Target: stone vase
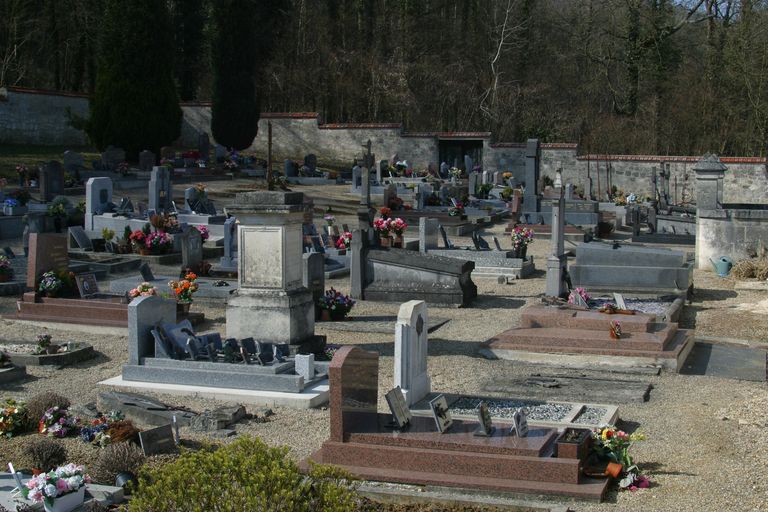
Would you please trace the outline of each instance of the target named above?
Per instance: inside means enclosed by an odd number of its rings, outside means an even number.
[[[331,321],[331,318],[330,311],[326,309],[321,309],[320,316],[320,321]]]
[[[47,512],[70,512],[82,506],[84,501],[85,486],[81,486],[78,490],[61,496],[54,499],[51,505],[44,501],[44,510]]]
[[[191,302],[177,302],[177,314],[179,315],[186,316],[188,315],[190,310]]]
[[[392,239],[388,236],[380,236],[380,245],[383,249],[384,247],[388,248],[392,245],[391,244]]]

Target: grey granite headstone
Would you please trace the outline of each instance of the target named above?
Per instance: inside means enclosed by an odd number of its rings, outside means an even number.
[[[155,277],[151,269],[150,265],[146,262],[142,262],[139,268],[140,274],[143,281],[148,282],[154,281]]]
[[[186,268],[193,268],[197,266],[202,262],[203,258],[202,238],[199,230],[194,227],[190,227],[180,236],[182,253],[182,265]]]
[[[453,248],[454,244],[448,239],[447,234],[443,226],[440,224],[438,227],[439,232],[444,244],[444,248],[449,249]]]
[[[139,167],[142,172],[150,172],[156,163],[156,155],[152,151],[144,150],[139,153]]]
[[[305,383],[313,380],[315,375],[314,360],[314,354],[297,354],[295,357],[295,372],[304,378]]]
[[[64,190],[64,170],[59,161],[51,160],[43,165],[40,169],[39,178],[40,197],[42,201],[48,202],[58,195],[62,194]]]
[[[449,176],[449,171],[450,167],[446,162],[442,162],[440,166],[440,177],[444,179],[448,178]]]
[[[93,217],[95,215],[103,213],[112,205],[113,185],[111,179],[106,177],[97,177],[89,179],[86,183],[86,199],[85,230],[94,230]]]
[[[472,158],[468,155],[464,155],[464,162],[465,170],[468,174],[472,172],[473,172],[474,163]]]
[[[302,256],[304,265],[302,278],[304,287],[312,291],[313,303],[317,304],[318,300],[323,296],[325,283],[324,262],[324,256],[319,253],[304,253]]]
[[[144,296],[133,299],[128,306],[128,331],[129,335],[128,346],[128,364],[138,365],[141,358],[154,356],[154,340],[150,332],[158,323],[171,322],[176,323],[176,300],[164,299],[158,296]]]
[[[284,173],[286,177],[294,177],[298,176],[298,170],[296,165],[291,159],[286,159],[284,162]]]
[[[419,250],[421,253],[425,253],[432,249],[438,249],[439,225],[440,227],[439,220],[422,217],[419,220]]]
[[[470,172],[468,176],[469,176],[468,181],[468,192],[470,196],[474,196],[476,194],[479,174],[478,173]]]
[[[224,270],[228,270],[237,271],[236,241],[237,239],[236,234],[237,226],[235,217],[228,217],[224,223],[224,255],[220,260],[220,267]]]
[[[171,211],[172,190],[172,186],[169,169],[165,166],[156,166],[152,168],[149,185],[148,198],[148,209],[155,210],[156,212],[163,213]]]
[[[84,168],[84,161],[82,156],[80,153],[70,150],[64,151],[63,160],[63,164],[64,170],[70,173],[75,173]]]
[[[80,249],[92,251],[93,249],[93,245],[91,240],[81,226],[73,226],[68,228],[70,239],[70,241],[74,241],[75,245]]]

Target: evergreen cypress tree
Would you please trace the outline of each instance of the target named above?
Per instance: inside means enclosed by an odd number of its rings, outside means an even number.
[[[212,132],[215,140],[220,144],[240,150],[250,146],[257,133],[260,110],[260,97],[256,82],[268,60],[277,32],[282,28],[285,17],[286,0],[216,0],[213,4],[213,20],[214,32],[212,44],[213,91],[212,96]]]
[[[174,0],[172,18],[175,31],[175,77],[177,82],[179,95],[182,101],[190,101],[195,99],[202,71],[204,67],[202,58],[204,42],[204,29],[206,16],[204,0]]]
[[[110,144],[124,148],[130,159],[135,159],[141,150],[148,149],[158,153],[161,146],[170,144],[179,136],[182,115],[172,75],[173,69],[172,27],[166,2],[154,0],[107,0],[101,28],[96,86],[90,102],[90,116],[86,130],[93,143],[100,149]]]

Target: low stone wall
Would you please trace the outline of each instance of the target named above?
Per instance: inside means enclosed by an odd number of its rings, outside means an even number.
[[[0,144],[70,145],[81,146],[88,144],[88,139],[85,133],[68,125],[67,111],[80,116],[87,116],[89,107],[87,95],[12,88],[0,93]]]
[[[713,269],[710,260],[716,260],[722,256],[730,257],[734,262],[751,257],[758,251],[761,244],[768,247],[768,209],[752,208],[728,208],[727,204],[725,209],[711,210],[698,210],[697,214],[696,237],[696,259],[697,267],[703,269]]]

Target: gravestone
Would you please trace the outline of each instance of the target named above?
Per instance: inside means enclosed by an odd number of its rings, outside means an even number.
[[[450,167],[446,162],[442,162],[440,166],[440,177],[444,179],[448,178],[450,173],[449,172]]]
[[[383,196],[383,207],[390,207],[391,203],[393,199],[397,198],[397,190],[396,185],[390,184],[384,189]]]
[[[128,364],[139,365],[143,358],[155,356],[155,343],[151,331],[157,325],[164,323],[176,323],[176,300],[164,299],[159,296],[141,296],[132,300],[128,306],[128,331],[129,335],[128,352]]]
[[[208,163],[210,156],[210,140],[207,132],[203,132],[198,135],[198,151],[202,160]]]
[[[362,169],[359,165],[355,164],[352,169],[352,187],[354,191],[359,190],[362,186]]]
[[[66,150],[63,155],[63,166],[65,171],[74,174],[78,173],[82,169],[84,168],[84,161],[82,156],[80,153],[70,150]]]
[[[171,211],[172,187],[170,172],[167,166],[156,166],[152,168],[148,193],[148,209],[153,210],[157,213],[166,213]]]
[[[483,172],[479,173],[481,177],[481,184],[485,185],[490,183],[490,173],[487,171],[481,171]]]
[[[547,258],[546,296],[560,297],[566,289],[565,284],[565,271],[567,263],[567,259],[564,248],[565,208],[564,189],[560,187],[560,198],[552,201],[552,232],[550,252]]]
[[[91,240],[87,234],[82,227],[78,226],[73,226],[68,228],[69,238],[70,242],[73,242],[77,248],[89,251],[93,251],[93,245]]]
[[[438,249],[439,225],[439,220],[422,217],[419,220],[419,250],[421,253],[425,253],[432,249]]]
[[[43,165],[40,169],[39,176],[40,197],[43,202],[48,202],[58,195],[62,194],[64,190],[64,169],[58,161],[52,160]]]
[[[464,158],[464,162],[465,170],[467,174],[472,173],[474,169],[474,164],[473,160],[469,155],[465,155]]]
[[[449,249],[453,248],[454,244],[448,239],[447,234],[444,228],[440,223],[438,227],[439,232],[442,239],[443,240],[444,248]]]
[[[296,163],[289,159],[284,160],[284,175],[287,177],[298,177],[298,171]]]
[[[384,173],[388,167],[390,161],[386,160],[377,160],[375,168],[375,175],[376,183],[380,185],[383,183],[382,179],[386,176],[382,173]],[[389,174],[387,172],[386,177],[389,177]]]
[[[295,357],[295,373],[302,377],[303,377],[305,383],[315,379],[314,354],[297,354]]]
[[[182,257],[182,266],[185,268],[194,268],[200,265],[203,259],[202,237],[199,230],[194,227],[190,227],[180,235],[175,235],[180,237]]]
[[[30,233],[29,238],[29,253],[27,269],[27,287],[36,291],[38,281],[41,275],[45,272],[52,270],[58,272],[67,270],[69,262],[68,257],[68,252],[67,235],[62,234],[38,233]]]
[[[89,179],[86,183],[86,201],[85,224],[85,230],[94,231],[93,216],[102,214],[108,211],[114,211],[114,204],[112,203],[113,187],[112,179],[105,177],[96,177]]]
[[[225,147],[219,144],[214,144],[214,158],[217,163],[223,163],[227,155],[227,151]]]
[[[108,146],[106,150],[101,154],[102,166],[106,169],[114,171],[117,167],[120,164],[126,160],[126,156],[125,151],[121,148],[116,148],[112,146]]]
[[[305,211],[304,194],[299,192],[265,191],[250,191],[236,194],[232,205],[227,210],[238,218],[238,288],[228,301],[226,313],[227,335],[237,338],[245,338],[257,331],[262,338],[275,343],[300,344],[314,339],[314,306],[311,293],[302,283],[302,223]],[[259,315],[253,315],[258,307]]]
[[[427,307],[424,301],[412,300],[401,305],[395,330],[395,355],[394,385],[402,389],[408,406],[414,404],[426,396],[431,390],[430,379],[427,372],[427,354],[428,330]]]
[[[528,139],[526,146],[526,154],[523,203],[525,212],[537,212],[541,209],[539,208],[538,189],[539,171],[541,152],[539,139]]]
[[[329,372],[330,382],[330,402],[331,418],[330,441],[345,442],[347,433],[355,431],[371,415],[377,415],[379,358],[378,353],[363,350],[354,346],[343,346],[334,356]],[[339,362],[335,361],[338,356]]]
[[[417,206],[418,210],[423,210],[426,204],[427,199],[432,195],[434,189],[431,184],[423,183],[425,184],[419,184],[417,190],[418,199]]]
[[[141,277],[144,282],[150,282],[155,280],[155,277],[151,269],[150,265],[146,262],[142,262],[139,268],[140,273]]]
[[[143,172],[148,172],[152,171],[156,163],[156,155],[152,151],[144,150],[139,153],[138,161],[140,170]]]
[[[304,166],[312,173],[316,172],[317,164],[317,156],[314,154],[309,154],[304,157]]]
[[[478,173],[470,172],[468,176],[468,192],[470,196],[474,196],[476,194],[479,174]]]
[[[144,455],[147,456],[177,451],[171,423],[166,425],[139,432],[139,438],[141,447]]]
[[[220,260],[220,267],[224,270],[237,270],[236,249],[236,234],[237,226],[235,217],[228,217],[224,223],[224,255]]]
[[[303,270],[302,285],[312,292],[312,300],[315,307],[315,319],[318,318],[319,311],[318,302],[324,295],[325,277],[324,268],[325,260],[322,254],[316,252],[314,253],[304,253],[302,256],[304,263]]]

